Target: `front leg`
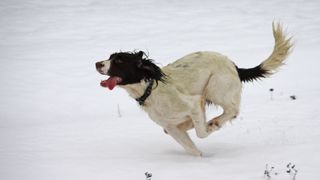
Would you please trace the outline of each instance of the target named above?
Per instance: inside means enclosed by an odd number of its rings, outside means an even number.
[[[182,145],[185,150],[193,155],[198,156],[202,156],[202,155],[201,151],[197,149],[197,148],[191,139],[186,131],[183,131],[176,126],[172,125],[173,126],[167,126],[165,129],[169,135],[170,135],[181,145]]]
[[[192,120],[188,115],[188,119],[184,122],[180,124],[177,126],[180,130],[185,131],[187,131],[193,128],[194,128]]]
[[[177,125],[178,128],[182,131],[186,131],[190,130],[194,128],[192,120],[188,115],[188,119],[184,122],[180,124]],[[169,133],[164,129],[164,131],[167,135]]]

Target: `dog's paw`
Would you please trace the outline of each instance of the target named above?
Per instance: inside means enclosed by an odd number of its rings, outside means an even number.
[[[188,150],[188,153],[192,154],[193,156],[202,157],[202,152],[199,150]]]
[[[218,121],[214,119],[212,120],[210,120],[207,125],[207,130],[209,133],[217,130],[220,129],[221,125],[220,125],[219,121]]]

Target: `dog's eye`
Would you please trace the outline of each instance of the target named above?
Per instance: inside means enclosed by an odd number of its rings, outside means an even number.
[[[115,59],[114,62],[117,63],[122,63],[124,62],[120,59]]]

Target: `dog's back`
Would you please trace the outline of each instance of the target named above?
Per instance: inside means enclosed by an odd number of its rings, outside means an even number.
[[[192,95],[203,95],[205,91],[210,79],[217,81],[218,82],[212,82],[220,87],[228,84],[228,81],[232,81],[232,83],[238,82],[238,85],[242,86],[241,85],[236,68],[232,61],[225,56],[215,52],[207,51],[202,51],[189,54],[166,66],[162,69],[164,73],[168,75],[168,83],[169,83],[175,86],[181,91],[188,94]],[[219,83],[220,80],[222,84]]]

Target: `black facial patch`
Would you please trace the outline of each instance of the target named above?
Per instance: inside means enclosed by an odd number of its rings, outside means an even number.
[[[160,81],[165,82],[166,75],[162,72],[160,68],[153,63],[153,60],[147,58],[149,57],[142,51],[138,51],[140,52],[121,52],[112,54],[109,59],[110,61],[110,67],[108,73],[109,76],[116,76],[121,78],[123,80],[118,85],[122,85],[138,83],[142,80],[150,81],[151,80],[155,80],[157,84],[159,80]]]

